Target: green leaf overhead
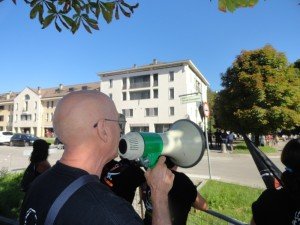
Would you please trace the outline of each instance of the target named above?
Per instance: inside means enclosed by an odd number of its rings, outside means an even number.
[[[62,31],[61,25],[66,29],[71,31],[72,33],[76,33],[83,21],[81,18],[81,14],[86,14],[88,18],[84,19],[85,22],[84,27],[86,31],[90,33],[92,32],[91,28],[95,30],[99,30],[99,22],[100,18],[103,18],[106,23],[111,23],[114,17],[118,21],[122,15],[125,17],[130,18],[139,5],[137,2],[131,3],[127,2],[135,0],[107,0],[103,1],[97,0],[23,0],[31,8],[29,17],[33,20],[37,18],[43,29],[54,23],[56,30],[60,32]],[[228,11],[232,12],[241,7],[252,7],[258,3],[258,0],[218,0],[218,9],[224,12]],[[17,0],[12,0],[15,5]],[[0,5],[3,0],[0,0]],[[102,17],[100,17],[101,13]]]

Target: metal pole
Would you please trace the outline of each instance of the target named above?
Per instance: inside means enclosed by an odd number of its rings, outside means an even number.
[[[209,151],[210,151],[209,147],[208,138],[207,123],[207,118],[205,115],[204,120],[205,132],[206,136],[205,134],[206,140],[207,154],[208,162],[209,176],[210,180],[212,178],[211,173],[211,168]]]
[[[230,224],[237,225],[248,225],[240,221],[233,218],[227,216],[218,212],[208,209],[208,210],[203,211],[218,218],[230,223]]]

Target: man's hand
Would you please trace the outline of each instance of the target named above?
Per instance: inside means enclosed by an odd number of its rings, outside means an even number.
[[[153,169],[148,169],[145,174],[145,175],[147,182],[151,189],[151,195],[159,193],[167,195],[173,185],[174,175],[166,166],[165,163],[166,157],[161,155],[156,165]]]
[[[151,197],[153,209],[152,216],[152,225],[171,225],[171,221],[170,216],[168,202],[168,193],[173,185],[174,175],[167,167],[164,162],[167,159],[163,156],[161,156],[158,161],[155,167],[146,171],[145,175],[147,183],[150,187],[151,191]]]

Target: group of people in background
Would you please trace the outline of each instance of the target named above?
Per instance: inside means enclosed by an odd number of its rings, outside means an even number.
[[[219,129],[218,128],[214,134],[213,135],[210,131],[208,134],[208,139],[210,147],[210,149],[216,148],[217,149],[222,149],[222,144],[225,145],[226,149],[227,150],[231,152],[234,150],[233,143],[236,138],[235,134],[231,131],[227,131]],[[214,144],[215,142],[215,146]]]
[[[124,159],[116,160],[118,144],[121,130],[119,126],[120,119],[115,106],[111,99],[102,93],[94,91],[78,91],[66,95],[59,103],[54,114],[53,123],[56,134],[65,146],[64,152],[60,160],[52,168],[47,160],[49,147],[48,143],[42,139],[34,142],[29,166],[25,171],[21,186],[22,190],[26,192],[22,205],[19,219],[20,225],[40,225],[44,224],[67,225],[83,224],[96,225],[122,224],[185,225],[191,207],[201,210],[208,210],[208,204],[198,191],[196,187],[186,175],[177,171],[177,167],[170,158],[161,156],[154,168],[145,170],[134,161]],[[255,225],[282,224],[300,225],[300,138],[289,141],[282,151],[281,161],[287,167],[282,176],[283,188],[279,190],[266,190],[252,206],[253,217],[251,224]],[[146,210],[142,220],[131,206],[137,189],[138,189]],[[217,145],[225,142],[232,146],[235,134],[218,131],[215,135]],[[67,197],[63,194],[74,187],[78,188]],[[88,177],[88,181],[82,183],[81,177]],[[57,214],[51,212],[53,207],[56,208]],[[61,201],[64,197],[66,201]],[[57,202],[62,205],[57,206]]]

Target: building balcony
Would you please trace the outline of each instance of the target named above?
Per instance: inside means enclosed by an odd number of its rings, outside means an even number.
[[[130,84],[130,89],[137,88],[141,88],[150,87],[150,80],[149,82],[145,82],[133,83]]]

